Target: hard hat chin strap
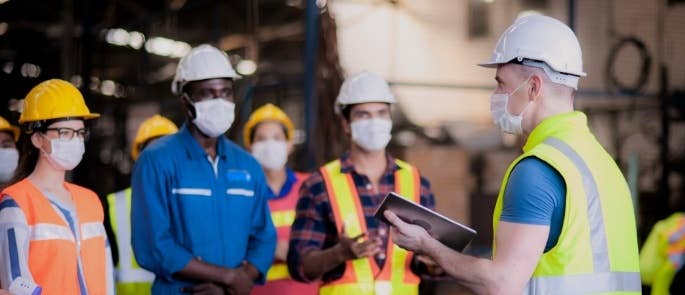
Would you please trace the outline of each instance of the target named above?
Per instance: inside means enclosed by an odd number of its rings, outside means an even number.
[[[562,73],[554,70],[545,63],[543,62],[527,59],[522,59],[524,60],[520,63],[526,66],[534,67],[542,69],[552,82],[563,85],[567,86],[576,90],[578,85],[579,80],[578,76]]]

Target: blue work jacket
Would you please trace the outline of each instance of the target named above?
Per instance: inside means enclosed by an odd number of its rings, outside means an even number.
[[[223,136],[218,138],[215,159],[209,158],[184,124],[178,133],[160,138],[148,146],[141,154],[135,165],[132,177],[132,203],[131,207],[132,245],[136,259],[140,266],[156,274],[152,290],[154,294],[169,294],[180,293],[180,288],[199,283],[179,280],[172,275],[183,269],[192,258],[223,267],[236,268],[245,260],[255,266],[263,276],[273,261],[276,243],[276,233],[271,219],[267,201],[269,190],[261,167],[251,155]],[[257,283],[263,282],[263,277]]]

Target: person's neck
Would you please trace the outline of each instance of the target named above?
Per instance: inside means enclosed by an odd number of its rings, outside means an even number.
[[[533,118],[532,124],[527,128],[525,128],[525,133],[526,137],[543,121],[548,118],[554,116],[567,113],[574,111],[573,102],[572,98],[556,98],[554,99],[546,99],[544,105],[532,114]]]
[[[374,183],[378,183],[380,178],[385,170],[387,165],[385,150],[373,151],[366,151],[354,144],[352,144],[349,157],[351,162],[352,162],[357,173],[365,175]]]
[[[41,189],[46,190],[53,193],[64,189],[65,171],[56,169],[49,164],[45,159],[41,157],[38,161],[35,168],[28,178],[32,183]]]
[[[207,136],[200,131],[192,122],[188,122],[187,125],[190,132],[192,136],[199,144],[203,149],[207,155],[209,155],[213,160],[216,156],[216,152],[217,140],[219,138],[212,138]],[[222,136],[224,135],[219,135]]]
[[[282,188],[287,180],[287,173],[285,168],[277,170],[272,170],[264,169],[266,178],[267,179],[267,183],[269,187],[274,194],[278,196]]]

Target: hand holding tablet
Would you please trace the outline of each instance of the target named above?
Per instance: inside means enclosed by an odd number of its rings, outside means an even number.
[[[389,223],[384,214],[385,210],[389,210],[399,217],[404,222],[420,226],[428,232],[431,236],[439,241],[443,244],[457,251],[461,252],[475,236],[477,232],[466,226],[452,220],[442,215],[419,204],[412,202],[401,196],[395,193],[391,192],[386,197],[376,211],[375,217],[387,223]]]

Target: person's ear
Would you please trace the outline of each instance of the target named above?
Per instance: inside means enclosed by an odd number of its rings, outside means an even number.
[[[351,134],[351,130],[349,121],[343,116],[342,115],[340,116],[341,120],[340,120],[342,128],[345,134],[347,135]]]
[[[533,100],[537,99],[542,93],[542,88],[543,82],[542,78],[538,75],[532,75],[530,81],[531,86],[529,92],[529,97],[533,98]]]
[[[290,155],[291,155],[294,150],[294,145],[293,140],[288,140],[287,143],[287,154]]]
[[[191,119],[195,119],[196,117],[196,111],[194,106],[191,101],[189,96],[185,92],[181,94],[180,98],[181,102],[184,107],[187,116]]]
[[[46,139],[37,132],[34,132],[31,136],[30,138],[31,142],[35,148],[40,149],[42,149],[41,148],[43,144]]]

